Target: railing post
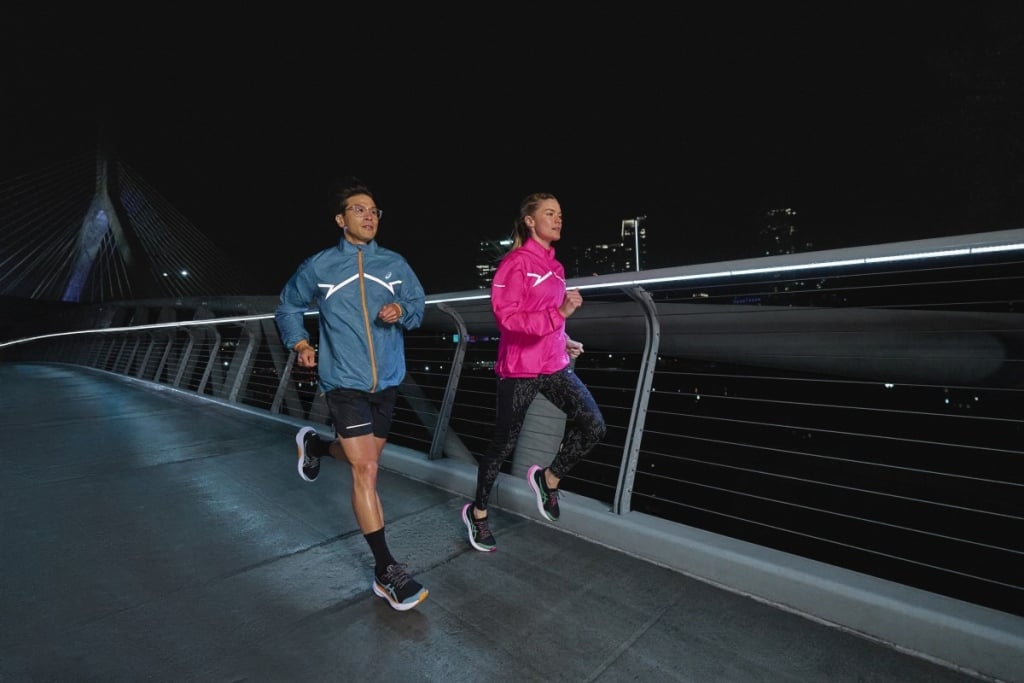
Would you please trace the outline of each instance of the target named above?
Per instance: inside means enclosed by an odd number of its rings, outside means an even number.
[[[145,333],[145,335],[148,339],[142,359],[141,359],[134,376],[138,379],[145,379],[144,374],[156,344],[157,335],[150,333]]]
[[[164,347],[157,365],[152,377],[148,377],[149,380],[159,382],[164,371],[168,366],[175,338],[175,334],[171,333],[166,333],[164,337]]]
[[[258,325],[254,331],[252,323],[245,323],[241,325],[243,334],[238,338],[247,340],[243,348],[236,347],[231,360],[229,374],[225,381],[228,388],[226,397],[228,401],[237,402],[242,388],[250,378],[259,341]]]
[[[171,386],[180,387],[183,378],[188,368],[192,362],[191,358],[193,349],[196,342],[195,332],[190,328],[183,328],[188,338],[188,342],[182,351],[173,381]]]
[[[441,404],[428,457],[432,460],[443,457],[443,449],[449,430],[449,424],[457,390],[459,377],[461,376],[467,344],[468,333],[463,319],[453,308],[443,303],[439,303],[437,308],[452,318],[455,323],[459,336],[459,340],[452,361],[452,365]]]
[[[196,390],[197,394],[204,394],[207,384],[210,382],[214,366],[218,358],[222,341],[222,337],[216,325],[211,325],[209,330],[205,326],[200,330],[204,336],[213,336],[213,341],[207,362],[202,377]]]
[[[646,325],[646,334],[643,354],[626,438],[613,507],[614,514],[623,514],[630,511],[630,503],[644,428],[646,413],[655,370],[660,342],[660,326],[655,304],[649,293],[640,287],[623,288],[625,293],[639,303],[643,311]]]

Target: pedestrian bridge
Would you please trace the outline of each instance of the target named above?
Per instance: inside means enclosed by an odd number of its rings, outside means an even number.
[[[332,461],[311,485],[295,475],[294,430],[309,423],[331,433],[314,374],[297,367],[275,335],[272,298],[246,297],[149,300],[72,307],[0,345],[4,441],[4,624],[0,679],[7,680],[659,680],[898,680],[903,681],[1024,680],[1024,500],[1020,470],[1023,232],[1015,230],[573,280],[586,299],[568,329],[588,350],[575,364],[605,413],[609,434],[563,483],[563,516],[557,524],[540,522],[523,475],[528,464],[549,462],[563,425],[557,411],[540,399],[491,499],[498,552],[484,555],[469,548],[458,512],[475,487],[475,462],[493,425],[495,331],[485,291],[430,296],[423,327],[407,336],[407,371],[380,485],[391,546],[431,594],[411,613],[395,613],[369,591],[369,554],[347,502],[347,469]],[[316,343],[315,314],[307,322]]]

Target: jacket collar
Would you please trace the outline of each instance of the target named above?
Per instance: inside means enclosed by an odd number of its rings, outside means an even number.
[[[527,249],[532,253],[539,255],[542,258],[549,260],[555,260],[555,247],[553,246],[546,250],[539,242],[531,238],[526,240],[521,248]]]
[[[365,245],[357,245],[347,241],[343,235],[339,242],[339,248],[343,253],[352,252],[365,251],[369,253],[374,253],[378,248],[375,240],[372,240]]]

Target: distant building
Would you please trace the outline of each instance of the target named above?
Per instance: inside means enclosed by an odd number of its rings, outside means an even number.
[[[508,251],[512,244],[511,236],[495,240],[480,240],[478,262],[476,266],[476,279],[478,288],[489,289],[492,283],[495,271],[502,258]]]
[[[641,270],[647,260],[647,233],[644,223],[646,216],[639,216],[634,218],[622,220],[620,242],[594,245],[576,249],[572,263],[565,263],[569,277],[580,277],[636,271]]]
[[[796,222],[796,211],[791,208],[782,208],[780,209],[771,209],[765,213],[765,225],[759,232],[759,244],[761,251],[761,255],[767,256],[798,253],[813,250],[813,245],[809,242],[800,242],[799,231]]]

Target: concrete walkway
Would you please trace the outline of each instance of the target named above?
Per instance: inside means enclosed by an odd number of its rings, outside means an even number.
[[[372,559],[350,509],[347,466],[326,460],[319,480],[307,484],[295,474],[294,425],[191,399],[82,368],[0,363],[0,521],[0,608],[0,681],[205,681],[584,681],[803,682],[884,681],[942,683],[985,680],[723,590],[502,509],[491,509],[498,550],[487,554],[470,549],[458,514],[467,494],[448,491],[385,470],[380,481],[389,545],[431,593],[425,603],[410,612],[396,613],[370,591]]]

